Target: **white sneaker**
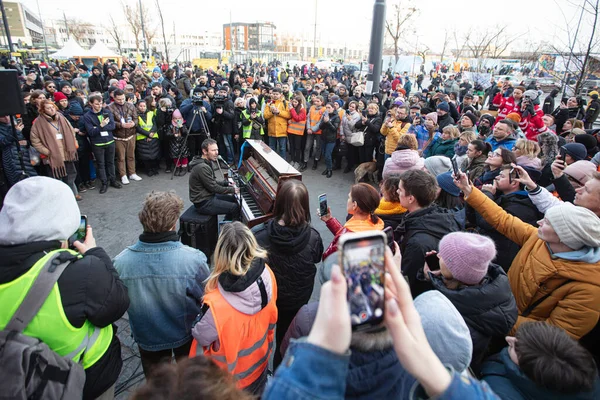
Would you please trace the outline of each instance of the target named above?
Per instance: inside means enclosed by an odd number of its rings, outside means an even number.
[[[136,174],[133,174],[129,176],[130,179],[136,181],[141,181],[142,179],[141,177]]]
[[[125,185],[129,184],[129,180],[128,180],[127,176],[123,176],[121,179],[122,184]]]

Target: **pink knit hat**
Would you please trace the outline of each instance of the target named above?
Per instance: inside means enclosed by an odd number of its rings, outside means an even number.
[[[432,112],[428,114],[426,114],[426,118],[427,118],[431,119],[436,125],[438,122],[438,114],[436,112]]]
[[[496,257],[496,250],[494,242],[489,238],[478,234],[462,232],[453,232],[443,237],[439,244],[439,257],[443,260],[455,279],[467,285],[476,285],[486,276],[490,262]]]
[[[177,125],[176,122],[179,119],[183,119],[182,115],[179,109],[177,109],[173,111],[172,116],[172,125],[175,126]]]

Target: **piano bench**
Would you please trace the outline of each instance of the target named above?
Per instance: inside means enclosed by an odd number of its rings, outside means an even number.
[[[181,242],[184,244],[202,251],[206,256],[209,263],[216,246],[218,238],[218,217],[214,215],[199,214],[193,204],[181,215],[179,233],[181,238]]]

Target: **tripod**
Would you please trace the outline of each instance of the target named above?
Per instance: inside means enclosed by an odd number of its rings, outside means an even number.
[[[201,125],[201,129],[206,133],[207,138],[211,137],[207,122],[203,111],[202,111],[196,106],[194,106],[193,116],[190,125],[190,130],[194,126],[195,118],[199,115]],[[186,146],[187,146],[188,136],[205,136],[200,133],[191,133],[189,129],[184,137],[184,141],[185,145],[181,147],[180,151],[177,158],[176,166],[180,164],[181,159]],[[174,175],[177,168],[175,167],[172,172],[171,180],[173,180]],[[192,159],[194,156],[192,153]]]

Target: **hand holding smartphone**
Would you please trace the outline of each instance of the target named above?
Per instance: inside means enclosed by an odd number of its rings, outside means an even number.
[[[451,160],[454,176],[458,178],[459,177],[461,172],[459,168],[455,158],[451,158]]]
[[[392,252],[392,254],[395,254],[395,251],[394,236],[392,227],[387,226],[383,231],[386,235],[386,241]]]
[[[341,236],[338,243],[339,253],[339,261],[348,284],[348,289],[347,293],[352,327],[353,331],[366,331],[378,328],[383,321],[385,306],[385,257],[386,237],[382,230],[357,233],[348,233]]]
[[[78,227],[76,232],[68,239],[69,248],[74,249],[75,249],[74,245],[75,241],[79,241],[83,243],[84,242],[86,238],[87,226],[87,217],[86,215],[82,215],[80,219],[80,223]]]
[[[319,203],[319,212],[320,216],[324,216],[328,214],[328,210],[327,197],[326,193],[322,193],[324,194],[319,195],[318,199]]]

